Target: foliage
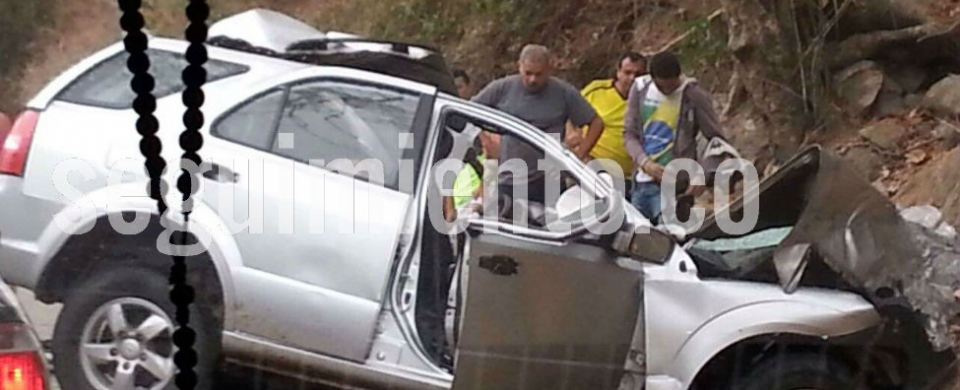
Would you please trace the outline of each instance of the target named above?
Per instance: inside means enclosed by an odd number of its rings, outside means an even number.
[[[694,20],[682,23],[679,31],[690,31],[690,33],[683,41],[679,43],[676,49],[677,55],[686,63],[690,64],[701,62],[708,64],[715,64],[727,58],[727,36],[725,28],[714,28],[712,24],[707,17],[701,17]]]

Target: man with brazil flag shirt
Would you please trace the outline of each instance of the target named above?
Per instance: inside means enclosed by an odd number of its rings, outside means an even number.
[[[661,192],[660,188],[665,166],[675,159],[682,158],[697,160],[697,133],[708,139],[719,138],[725,141],[711,97],[697,83],[695,79],[683,76],[678,58],[670,52],[656,54],[649,62],[649,75],[637,79],[630,90],[624,122],[624,144],[635,165],[634,177],[635,181],[631,196],[631,203],[651,221],[657,222],[661,215]],[[686,194],[696,196],[704,190],[704,186],[688,186]]]

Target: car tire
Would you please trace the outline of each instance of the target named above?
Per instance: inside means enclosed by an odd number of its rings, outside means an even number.
[[[854,378],[847,366],[831,358],[814,354],[789,354],[767,358],[751,370],[746,376],[741,378],[733,388],[739,390],[847,390],[856,388]]]
[[[159,390],[176,389],[175,378],[157,379],[153,372],[177,372],[172,362],[172,337],[175,309],[169,298],[170,287],[166,276],[157,271],[142,267],[124,266],[96,272],[68,295],[55,327],[52,346],[55,375],[63,389],[102,390],[116,379],[122,365],[137,384],[132,388],[142,387]],[[210,310],[204,310],[196,302],[190,308],[190,326],[196,333],[194,349],[197,353],[197,363],[194,369],[198,379],[197,389],[209,389],[219,363],[219,327]],[[115,326],[120,329],[132,329],[113,333],[113,318],[124,318],[126,327]],[[146,326],[149,319],[154,324],[161,323],[157,319],[163,319],[162,331],[160,325]],[[108,352],[94,353],[89,351],[102,350],[109,346]],[[93,341],[90,335],[106,335]],[[120,317],[112,316],[117,310],[124,314]],[[82,344],[91,347],[81,351]],[[156,334],[147,339],[147,334]]]

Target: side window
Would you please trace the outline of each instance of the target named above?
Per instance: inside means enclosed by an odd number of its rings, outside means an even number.
[[[270,150],[275,134],[275,124],[284,96],[284,91],[280,89],[275,89],[241,105],[214,124],[212,131],[215,135],[234,142],[262,150]]]
[[[456,177],[452,189],[448,182],[438,183],[452,195],[458,216],[491,218],[500,222],[536,230],[554,230],[580,221],[582,216],[590,216],[592,212],[582,210],[588,207],[602,212],[607,205],[599,197],[582,189],[579,178],[568,170],[568,163],[538,146],[514,134],[513,130],[452,110],[444,114],[441,127],[451,140],[446,149],[440,151],[441,156],[466,163]],[[483,165],[482,180],[475,179],[476,163],[471,164],[471,160],[479,160]],[[493,210],[480,207],[488,201],[496,207],[497,215],[484,216],[481,214]],[[495,199],[482,199],[495,194]],[[437,175],[447,175],[442,171]]]
[[[398,186],[401,154],[400,134],[411,133],[419,102],[418,95],[381,87],[336,81],[320,81],[292,87],[282,111],[277,137],[273,147],[275,153],[306,163],[320,165],[329,170],[381,184],[381,175],[376,171],[382,169],[382,184],[395,190]]]
[[[131,108],[135,95],[130,88],[132,75],[127,68],[128,53],[121,52],[96,65],[76,79],[61,92],[57,99],[63,101],[79,104],[106,108],[125,109]],[[182,91],[184,87],[181,77],[182,71],[188,64],[183,54],[157,49],[147,49],[150,62],[149,71],[156,81],[153,93],[158,99]],[[210,59],[204,66],[207,72],[207,81],[212,82],[245,72],[249,69],[243,65]]]

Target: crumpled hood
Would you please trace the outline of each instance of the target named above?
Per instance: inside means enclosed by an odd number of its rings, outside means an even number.
[[[788,293],[796,291],[810,261],[823,261],[881,310],[886,306],[903,306],[924,316],[926,329],[933,347],[940,351],[960,345],[957,333],[951,327],[960,326],[960,306],[953,292],[960,290],[960,252],[956,243],[949,242],[919,225],[905,221],[891,202],[836,156],[815,146],[802,151],[775,174],[762,182],[750,201],[759,203],[759,219],[755,231],[776,227],[793,226],[791,231],[776,248],[774,260],[781,287]],[[711,239],[725,236],[712,216],[693,237]],[[743,209],[743,198],[731,204],[730,210],[736,221]]]

